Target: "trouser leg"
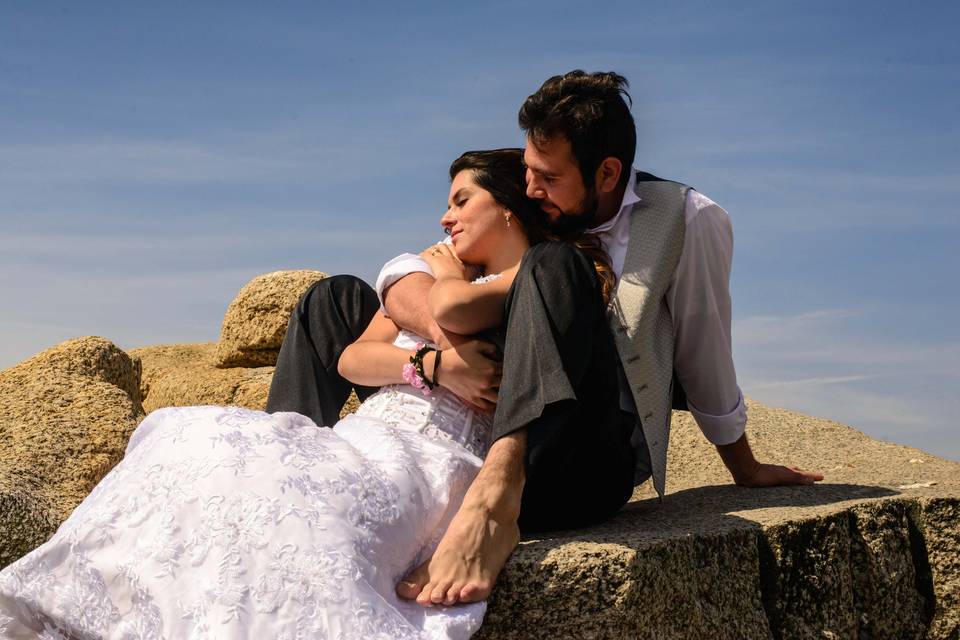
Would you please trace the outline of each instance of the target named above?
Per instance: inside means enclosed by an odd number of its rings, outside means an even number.
[[[268,397],[267,412],[293,411],[306,415],[322,426],[332,426],[338,421],[340,411],[354,386],[337,372],[337,363],[343,350],[361,335],[379,308],[378,296],[369,285],[354,276],[340,275],[319,281],[307,290],[292,312],[281,348]],[[376,388],[356,386],[356,391],[361,400],[373,393]]]
[[[526,428],[526,476],[519,523],[524,532],[583,526],[610,517],[628,500],[633,488],[634,454],[629,442],[635,418],[620,410],[616,352],[592,263],[574,247],[560,243],[542,243],[527,251],[506,302],[506,335],[502,381],[494,423],[494,438]]]

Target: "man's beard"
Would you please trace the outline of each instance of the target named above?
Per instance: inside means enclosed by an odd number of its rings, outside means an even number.
[[[595,188],[589,188],[575,211],[566,212],[552,204],[553,207],[560,210],[560,215],[553,218],[541,209],[542,220],[551,233],[561,236],[573,235],[597,226],[597,217],[599,201]]]

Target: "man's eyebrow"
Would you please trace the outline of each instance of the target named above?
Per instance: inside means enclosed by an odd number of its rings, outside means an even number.
[[[556,174],[547,170],[530,165],[524,161],[523,164],[525,168],[530,170],[544,177],[556,177]]]

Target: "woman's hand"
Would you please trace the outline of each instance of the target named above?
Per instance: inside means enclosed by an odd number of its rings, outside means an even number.
[[[433,272],[436,280],[452,278],[468,281],[475,275],[476,268],[462,263],[453,251],[452,244],[438,243],[424,250],[420,255],[427,263]]]

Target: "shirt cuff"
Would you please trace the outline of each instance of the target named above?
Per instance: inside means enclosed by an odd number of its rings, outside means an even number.
[[[739,395],[737,404],[731,412],[723,415],[714,415],[706,413],[700,411],[690,403],[688,397],[688,408],[707,439],[714,445],[726,445],[735,442],[744,434],[747,418],[747,411],[742,392],[738,390]]]
[[[387,262],[381,270],[376,281],[376,290],[380,305],[380,310],[387,315],[383,302],[385,291],[394,283],[411,273],[422,272],[432,276],[433,273],[428,264],[417,254],[406,253],[398,256]]]

